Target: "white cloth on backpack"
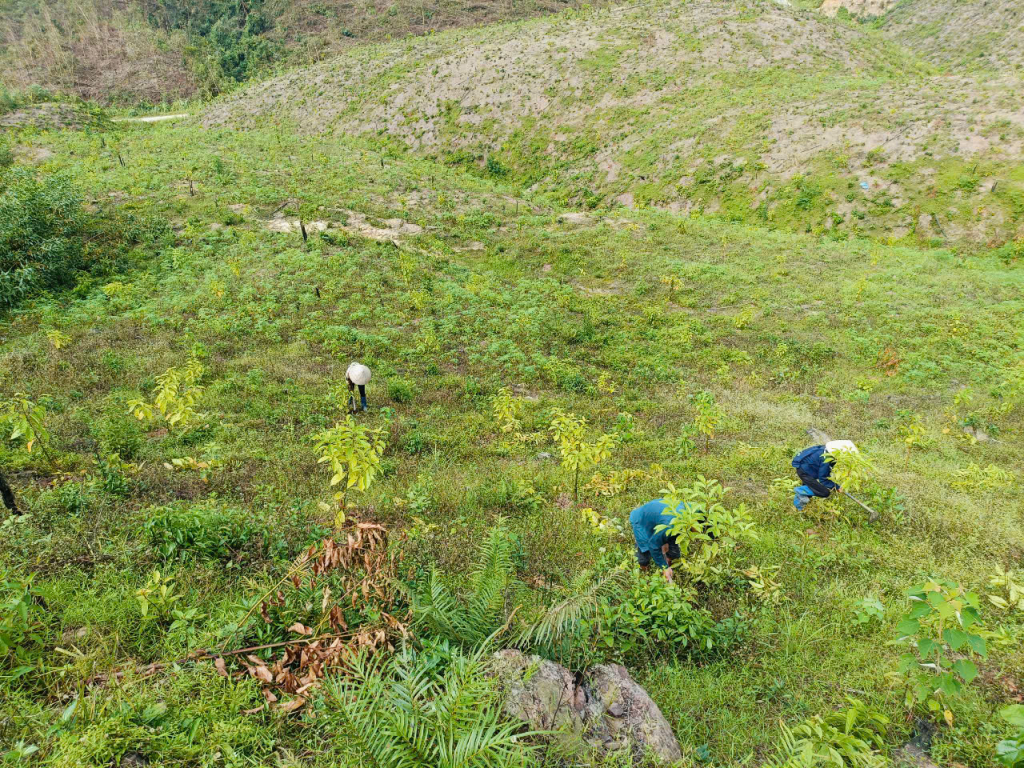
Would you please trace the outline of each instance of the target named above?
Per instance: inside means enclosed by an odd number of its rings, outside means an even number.
[[[855,453],[859,453],[858,449],[852,441],[848,440],[833,440],[826,443],[824,447],[827,453],[834,453],[840,451],[849,451]]]

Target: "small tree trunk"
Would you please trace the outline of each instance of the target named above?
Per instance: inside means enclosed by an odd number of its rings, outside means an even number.
[[[3,504],[15,515],[22,515],[21,511],[17,507],[14,494],[1,471],[0,473],[0,497],[2,497]]]

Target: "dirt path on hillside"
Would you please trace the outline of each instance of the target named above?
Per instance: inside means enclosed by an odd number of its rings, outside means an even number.
[[[131,122],[152,123],[190,117],[190,113],[177,113],[173,114],[138,117],[126,117],[112,118],[112,122]]]

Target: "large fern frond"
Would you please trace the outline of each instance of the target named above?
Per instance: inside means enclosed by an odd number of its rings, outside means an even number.
[[[370,662],[364,657],[354,660],[348,674],[331,679],[325,688],[335,705],[328,716],[340,718],[347,733],[380,768],[524,768],[532,763],[534,749],[521,740],[534,734],[521,734],[519,721],[504,720],[492,680],[487,677],[483,658],[484,650],[480,649],[470,656],[456,652],[442,676],[435,678],[429,665],[414,656],[399,654],[381,662]]]
[[[432,571],[427,588],[412,595],[412,604],[415,621],[434,635],[468,647],[482,643],[501,627],[506,617],[506,604],[509,593],[515,585],[514,573],[513,548],[504,519],[500,518],[477,549],[475,566],[467,581],[467,588],[458,597],[436,570]]]
[[[624,566],[618,566],[603,577],[586,584],[574,584],[566,597],[550,606],[538,619],[521,631],[516,640],[516,646],[523,648],[538,646],[545,648],[554,647],[574,633],[581,622],[593,616],[599,604],[600,597],[615,587],[621,585],[625,571]]]

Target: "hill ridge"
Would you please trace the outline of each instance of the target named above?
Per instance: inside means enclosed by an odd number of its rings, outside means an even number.
[[[509,173],[523,183],[577,205],[652,205],[680,212],[697,211],[790,228],[855,233],[920,242],[949,241],[997,244],[1022,236],[1024,181],[1017,166],[1024,153],[1024,95],[1013,72],[982,78],[946,71],[910,53],[871,27],[837,21],[765,0],[741,7],[715,0],[664,2],[539,19],[371,47],[260,83],[219,101],[204,114],[206,126],[248,127],[279,120],[304,132],[355,132],[450,162],[474,164],[486,172]]]

